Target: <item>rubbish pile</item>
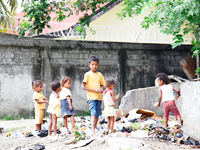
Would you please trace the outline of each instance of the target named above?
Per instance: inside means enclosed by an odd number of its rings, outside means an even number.
[[[172,119],[169,121],[167,130],[163,125],[164,121],[162,117],[157,117],[156,114],[150,111],[140,109],[136,109],[131,111],[123,117],[118,115],[114,124],[114,133],[109,134],[107,130],[107,123],[103,117],[99,115],[99,120],[96,127],[95,131],[98,138],[136,138],[134,137],[141,138],[151,138],[163,142],[169,142],[176,143],[179,145],[183,144],[185,145],[189,145],[194,148],[200,148],[200,142],[193,137],[187,137],[187,138],[183,136],[183,127],[176,121]],[[82,117],[75,117],[75,130],[70,133],[69,134],[68,130],[64,127],[62,122],[58,122],[57,129],[58,136],[49,140],[62,140],[65,144],[72,144],[72,148],[73,147],[77,147],[86,145],[92,142],[94,139],[91,138],[91,124],[90,117],[80,116]],[[42,124],[42,129],[40,133],[36,132],[34,127],[29,126],[22,131],[21,135],[14,133],[13,135],[9,132],[5,135],[8,137],[17,138],[20,136],[24,136],[27,138],[37,136],[41,138],[48,138],[48,122],[44,120],[44,124]],[[34,145],[34,147],[39,147],[39,145]],[[3,131],[3,128],[0,128],[1,132]],[[120,115],[119,110],[118,109],[118,113]],[[73,145],[72,143],[77,143]],[[79,141],[78,143],[75,142]]]

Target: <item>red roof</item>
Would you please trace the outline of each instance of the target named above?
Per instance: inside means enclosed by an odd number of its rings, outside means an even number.
[[[66,30],[78,23],[78,20],[82,15],[83,17],[85,12],[79,13],[77,16],[75,12],[74,11],[72,16],[71,14],[71,16],[66,18],[61,22],[57,22],[55,18],[54,22],[53,19],[54,18],[58,15],[56,13],[52,13],[50,14],[51,20],[49,23],[49,25],[52,27],[50,28],[45,27],[45,28],[42,33],[42,34],[55,32],[56,31]],[[16,23],[16,27],[18,30],[19,26],[18,26],[20,22],[19,22],[22,18],[23,20],[23,14],[25,13],[20,12],[22,13],[17,13],[17,17],[21,19],[17,19]],[[87,13],[90,15],[92,14],[92,12],[90,9]],[[65,13],[66,17],[68,14],[69,13]],[[24,35],[26,36],[29,34],[27,33]],[[105,5],[104,3],[104,6],[108,4],[107,2]]]

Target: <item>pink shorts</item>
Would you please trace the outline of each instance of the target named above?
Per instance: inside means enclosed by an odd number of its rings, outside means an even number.
[[[164,119],[168,119],[169,117],[169,112],[171,111],[177,119],[177,116],[180,116],[180,114],[177,108],[174,100],[169,100],[171,101],[167,101],[163,103],[164,118]]]

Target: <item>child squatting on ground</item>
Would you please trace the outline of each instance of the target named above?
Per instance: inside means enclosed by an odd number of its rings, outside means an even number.
[[[86,72],[84,76],[84,78],[82,84],[82,89],[87,91],[87,103],[89,104],[89,108],[91,113],[91,122],[92,132],[91,136],[94,137],[95,137],[95,130],[101,110],[102,97],[103,87],[105,84],[104,78],[102,74],[99,72],[97,72],[97,69],[99,65],[99,60],[97,56],[92,56],[89,58],[89,62],[88,64],[90,68],[90,71]]]
[[[49,114],[49,118],[48,135],[49,139],[50,138],[51,134],[52,124],[53,126],[54,136],[58,135],[57,134],[57,117],[60,117],[61,115],[61,102],[58,94],[61,90],[61,86],[60,82],[56,81],[53,81],[51,84],[51,88],[53,92],[52,93],[50,96],[49,105],[47,111]]]
[[[40,132],[41,130],[41,126],[43,118],[45,106],[45,103],[49,104],[48,102],[42,93],[42,89],[43,85],[42,81],[38,80],[34,81],[32,83],[32,89],[34,90],[33,97],[35,104],[35,118],[36,128],[36,132]]]
[[[158,73],[156,76],[156,80],[157,80],[159,87],[160,85],[159,92],[159,98],[158,102],[157,107],[160,107],[161,101],[161,99],[163,104],[164,120],[164,127],[167,128],[168,119],[169,117],[169,112],[171,111],[177,119],[180,125],[181,125],[181,116],[176,106],[175,101],[176,100],[179,98],[180,94],[179,90],[177,90],[174,86],[170,84],[170,80],[166,74],[164,73]],[[173,90],[177,92],[178,95],[174,96],[176,97],[174,98]]]
[[[66,77],[63,77],[61,81],[62,89],[61,94],[60,92],[61,104],[61,113],[63,118],[63,122],[66,129],[69,134],[71,133],[69,129],[68,128],[67,122],[67,118],[70,117],[71,126],[71,130],[74,130],[74,124],[75,126],[74,119],[75,111],[73,106],[72,103],[72,98],[71,91],[69,89],[71,85],[71,79],[69,77],[65,76]]]
[[[116,97],[116,99],[112,90],[114,88],[115,84],[115,83],[114,79],[107,79],[106,82],[106,89],[103,93],[104,110],[102,113],[103,119],[104,117],[107,121],[107,125],[108,133],[113,133],[114,123],[116,115],[116,113],[114,107],[115,102],[119,99],[120,95],[119,93]]]

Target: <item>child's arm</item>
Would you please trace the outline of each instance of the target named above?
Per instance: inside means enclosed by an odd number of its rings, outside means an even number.
[[[102,93],[103,91],[103,89],[102,88],[98,89],[93,89],[86,87],[86,83],[84,82],[83,81],[81,89],[82,88],[84,90],[93,92],[98,93]]]
[[[175,96],[175,100],[176,100],[180,97],[180,93],[178,89],[176,89],[173,85],[173,90],[177,92],[178,95]]]
[[[42,101],[40,101],[37,99],[34,100],[39,104],[45,103],[48,104],[50,103],[46,100]]]
[[[68,96],[66,97],[68,102],[70,111],[71,111],[73,107],[72,106],[70,96]]]
[[[115,102],[120,98],[120,94],[116,100],[113,92],[111,89],[110,93],[113,100]]]
[[[162,91],[160,87],[159,89],[159,96],[158,103],[157,107],[160,107],[162,96]]]

